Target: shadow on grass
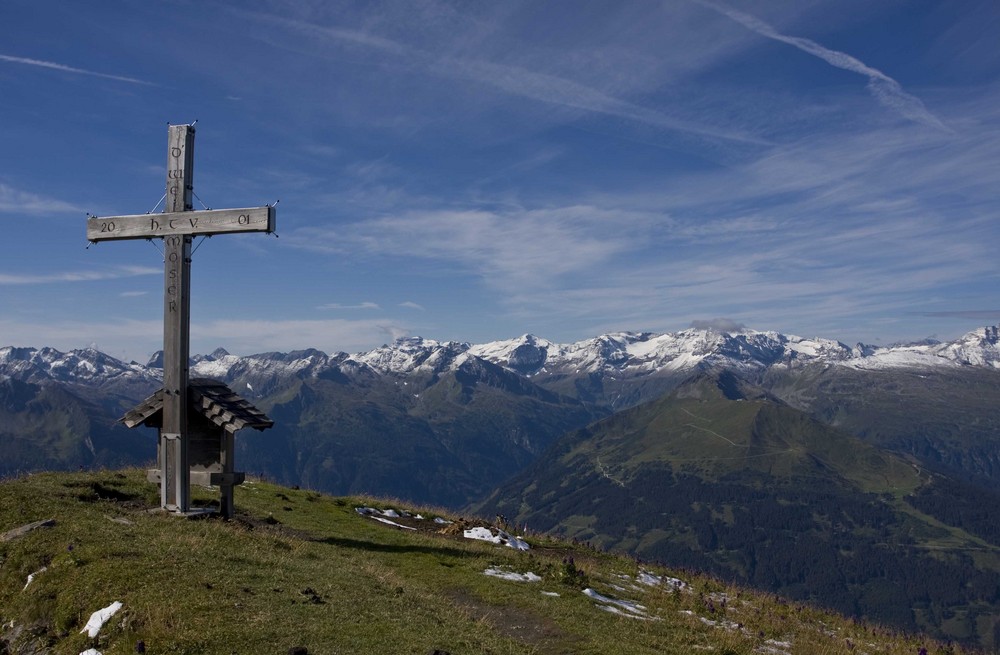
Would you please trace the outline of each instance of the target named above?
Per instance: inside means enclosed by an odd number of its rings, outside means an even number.
[[[478,553],[463,549],[444,546],[435,546],[410,544],[387,544],[340,537],[329,537],[312,540],[317,543],[321,543],[338,547],[375,552],[380,552],[406,554],[420,553],[434,555],[441,555],[459,558],[480,557],[482,556]]]
[[[112,481],[103,481],[85,480],[83,481],[62,483],[64,487],[70,489],[76,489],[75,497],[82,502],[111,501],[118,502],[136,502],[144,499],[145,494],[137,491],[133,492],[123,491],[115,487],[122,486]]]

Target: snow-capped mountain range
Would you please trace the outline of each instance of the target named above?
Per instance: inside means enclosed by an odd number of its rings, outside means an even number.
[[[698,376],[740,380],[725,391],[739,397],[742,383],[817,420],[897,451],[993,480],[1000,480],[1000,327],[985,327],[946,344],[927,342],[886,347],[854,346],[827,339],[808,339],[771,332],[692,329],[666,334],[618,332],[564,345],[530,335],[479,345],[410,337],[359,354],[328,354],[315,349],[236,356],[221,349],[191,358],[191,376],[219,379],[269,414],[276,426],[264,435],[244,435],[238,442],[243,465],[270,478],[336,493],[371,492],[457,507],[482,496],[527,465],[559,439],[622,410],[663,399]],[[123,362],[91,348],[64,352],[49,348],[3,347],[0,358],[0,477],[23,471],[138,464],[152,457],[156,447],[149,430],[131,431],[120,424],[121,415],[162,385],[162,363],[159,354],[144,364]]]
[[[429,374],[458,369],[479,358],[526,377],[587,374],[640,377],[660,372],[677,372],[714,366],[755,370],[773,367],[838,366],[862,370],[899,368],[974,367],[1000,369],[1000,326],[989,326],[972,331],[953,342],[923,342],[880,347],[861,344],[851,347],[837,341],[820,338],[805,338],[768,331],[725,332],[706,329],[690,329],[665,334],[624,332],[609,334],[569,344],[559,344],[531,335],[478,345],[456,342],[443,342],[409,336],[363,353],[330,355],[314,349],[284,353],[266,353],[247,356],[232,355],[220,348],[209,355],[194,356],[190,375],[225,380],[245,380],[255,386],[290,377],[316,377],[334,369],[348,377]],[[14,378],[30,382],[56,381],[99,386],[159,381],[162,373],[159,354],[146,365],[123,362],[91,348],[64,353],[51,348],[0,347],[0,378]]]
[[[556,344],[528,335],[516,339],[469,347],[471,353],[527,375],[553,371],[604,372],[618,371],[653,372],[664,370],[680,371],[706,365],[759,368],[820,363],[863,369],[940,366],[984,366],[1000,368],[1000,347],[998,343],[998,325],[977,329],[950,343],[928,342],[880,347],[859,344],[851,348],[841,342],[820,338],[807,339],[775,332],[742,331],[735,332],[695,329],[663,334],[625,332],[606,335],[568,345]]]

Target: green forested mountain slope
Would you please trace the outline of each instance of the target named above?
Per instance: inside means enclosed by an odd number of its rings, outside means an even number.
[[[819,422],[725,371],[695,377],[662,399],[625,411],[564,437],[531,468],[502,487],[477,509],[485,514],[502,513],[534,528],[632,553],[640,557],[711,571],[718,575],[908,629],[928,629],[947,637],[993,644],[1000,620],[1000,541],[991,525],[1000,521],[1000,497],[988,489],[926,471],[917,460],[903,458]]]
[[[1000,491],[1000,373],[995,369],[967,366],[929,370],[920,368],[860,371],[842,367],[808,367],[796,370],[769,370],[759,383],[788,403],[809,413],[819,420],[861,437],[867,442],[901,453],[915,455],[925,464],[962,477],[973,476]]]
[[[261,399],[260,404],[275,421],[275,427],[265,433],[239,436],[238,442],[240,467],[290,485],[295,484],[334,493],[373,493],[408,498],[415,501],[458,507],[486,494],[505,479],[521,470],[563,433],[587,424],[604,413],[570,398],[547,391],[518,376],[487,362],[470,361],[455,370],[403,378],[330,376],[303,380],[274,396]]]
[[[74,469],[79,467],[118,466],[139,462],[155,457],[155,436],[130,431],[116,421],[123,406],[116,405],[116,398],[59,384],[39,384],[12,379],[0,379],[0,476],[14,474],[20,471]]]

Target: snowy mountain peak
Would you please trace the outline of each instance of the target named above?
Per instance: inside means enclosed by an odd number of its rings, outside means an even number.
[[[451,341],[440,342],[419,337],[404,337],[396,340],[392,346],[385,345],[368,352],[355,355],[350,358],[384,374],[403,374],[418,371],[435,372],[445,367],[460,354],[469,350],[469,344]]]
[[[530,376],[540,371],[544,365],[550,353],[559,348],[555,344],[530,334],[526,334],[514,339],[498,341],[480,345],[471,346],[468,351],[476,356],[502,366],[523,375]]]
[[[995,368],[1000,368],[1000,326],[989,326],[972,331],[954,342],[936,345],[930,348],[937,355],[963,364],[977,366],[989,366]]]
[[[220,359],[224,357],[231,355],[226,349],[222,347],[218,347],[205,358]]]

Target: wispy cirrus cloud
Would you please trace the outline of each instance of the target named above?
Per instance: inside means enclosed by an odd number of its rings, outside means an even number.
[[[581,204],[526,208],[518,202],[455,211],[450,198],[437,203],[440,209],[408,210],[406,204],[370,209],[371,219],[282,235],[288,244],[349,257],[380,257],[428,262],[426,269],[475,280],[505,306],[505,315],[535,326],[549,321],[559,330],[657,329],[711,316],[728,316],[756,327],[805,330],[809,334],[874,337],[874,316],[897,322],[895,330],[906,330],[915,309],[948,309],[956,289],[967,291],[971,307],[993,304],[978,300],[991,281],[1000,282],[989,237],[994,233],[998,195],[994,174],[1000,164],[997,105],[967,104],[955,96],[944,104],[960,131],[946,134],[905,120],[810,133],[724,167],[703,168],[661,177],[652,184],[617,192],[598,188],[575,199]],[[421,197],[420,207],[434,202]]]
[[[756,136],[723,127],[697,123],[672,116],[661,109],[652,109],[610,95],[602,91],[568,79],[549,74],[482,60],[448,58],[435,63],[434,70],[444,75],[463,77],[510,94],[538,101],[631,120],[661,129],[707,138],[751,144],[764,145],[766,141]]]
[[[125,278],[148,275],[162,275],[162,269],[158,268],[135,266],[123,266],[115,269],[103,271],[75,271],[47,274],[6,274],[0,273],[0,286],[8,286],[31,285],[76,282],[85,282]]]
[[[7,184],[0,182],[0,213],[25,214],[31,215],[73,212],[83,213],[83,211],[70,203],[60,200],[46,197],[13,188]]]
[[[455,210],[403,212],[397,215],[362,221],[331,230],[323,228],[305,228],[286,236],[286,242],[302,249],[340,254],[362,251],[378,256],[419,258],[452,262],[483,276],[489,285],[507,291],[516,289],[520,291],[559,284],[560,278],[594,270],[620,254],[641,248],[651,230],[662,215],[600,208],[581,205],[521,211]]]
[[[456,56],[438,53],[361,30],[319,25],[250,11],[245,16],[274,25],[280,25],[316,39],[331,41],[379,52],[408,68],[438,77],[462,80],[489,87],[510,96],[631,121],[660,129],[707,139],[759,145],[768,143],[759,136],[730,127],[703,123],[674,115],[664,107],[654,108],[625,99],[605,90],[553,73],[504,62],[494,61],[477,56]]]
[[[880,103],[899,113],[908,119],[949,133],[951,129],[927,109],[921,100],[904,91],[899,83],[891,77],[844,52],[833,50],[806,38],[791,36],[780,33],[769,24],[751,15],[713,0],[692,0],[722,14],[764,37],[790,45],[818,58],[835,67],[862,75],[868,78],[868,88]]]
[[[156,84],[143,80],[131,77],[104,73],[78,68],[55,62],[34,59],[0,54],[0,61],[32,66],[76,74],[92,76],[134,84],[149,86],[157,86]]]
[[[917,313],[917,315],[929,317],[952,318],[965,318],[992,322],[996,321],[1000,321],[1000,309],[994,309],[992,310],[961,310],[945,311],[923,312]]]
[[[349,305],[338,303],[329,303],[318,306],[317,309],[324,310],[377,310],[382,308],[376,303],[367,301],[359,304]]]

